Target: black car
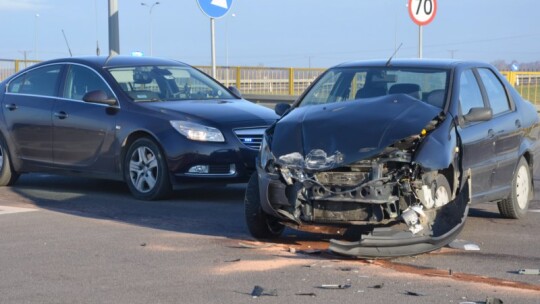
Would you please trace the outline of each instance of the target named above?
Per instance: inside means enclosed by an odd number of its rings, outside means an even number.
[[[314,231],[313,226],[327,226],[325,231],[342,231],[352,227],[361,232],[360,240],[343,239],[330,241],[330,249],[341,254],[369,257],[386,257],[416,254],[433,250],[449,243],[462,229],[471,202],[497,202],[501,214],[508,219],[525,217],[533,191],[533,165],[538,163],[539,120],[535,106],[521,98],[511,85],[491,65],[475,62],[422,60],[357,62],[339,65],[326,71],[292,106],[279,103],[275,112],[283,117],[266,131],[257,163],[257,172],[249,181],[245,199],[246,222],[251,233],[256,238],[278,237],[286,226]]]
[[[235,88],[227,89],[207,75],[188,65],[176,61],[153,58],[116,56],[60,59],[40,63],[12,76],[0,84],[0,100],[2,108],[0,116],[0,185],[12,185],[20,174],[30,172],[45,172],[77,175],[125,181],[136,198],[147,200],[163,198],[174,188],[193,183],[217,182],[222,183],[245,182],[255,169],[255,160],[265,128],[274,123],[278,116],[271,110],[244,100]]]

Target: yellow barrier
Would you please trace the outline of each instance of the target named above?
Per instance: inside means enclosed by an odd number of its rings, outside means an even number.
[[[216,79],[226,86],[235,85],[244,95],[298,96],[321,74],[325,71],[325,69],[303,68],[248,67],[225,67],[221,66],[216,69]],[[502,73],[524,98],[536,104],[540,104],[540,72],[510,71],[502,71]],[[0,81],[21,70],[38,62],[34,60],[4,60],[0,59]],[[207,66],[199,66],[198,68],[208,74],[211,74],[211,67]]]

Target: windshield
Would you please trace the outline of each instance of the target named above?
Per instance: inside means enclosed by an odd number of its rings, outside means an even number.
[[[394,94],[407,94],[417,99],[441,108],[443,108],[448,86],[448,71],[441,69],[409,68],[377,67],[359,67],[357,68],[335,68],[330,70],[323,75],[304,97],[299,106],[304,106],[318,104],[325,104],[345,101],[360,100]]]
[[[178,66],[135,66],[131,67],[112,68],[108,69],[122,89],[132,99],[137,102],[180,100],[199,100],[222,99],[236,99],[228,91],[212,79],[201,72],[190,67]]]

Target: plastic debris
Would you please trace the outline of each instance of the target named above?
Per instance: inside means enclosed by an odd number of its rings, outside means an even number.
[[[523,275],[540,275],[540,269],[520,269],[519,271],[518,269],[518,274]]]
[[[251,295],[253,298],[257,298],[263,296],[277,296],[277,291],[278,290],[274,289],[267,291],[262,287],[258,285],[255,285],[253,291],[252,289]]]
[[[310,293],[297,293],[294,295],[301,296],[307,296],[316,297],[316,294],[312,292],[308,292]]]
[[[467,251],[479,251],[480,249],[480,247],[476,244],[469,241],[457,239],[448,244],[448,247],[456,249],[466,250]]]
[[[410,291],[406,291],[405,294],[411,296],[424,296],[426,295],[421,293]]]
[[[370,287],[368,288],[378,289],[382,289],[384,287],[384,283],[380,283],[382,284],[378,284]]]
[[[501,299],[497,298],[488,297],[486,300],[485,304],[503,304],[503,301]]]
[[[290,247],[289,250],[289,252],[294,254],[295,252],[296,254],[296,248],[292,247]]]
[[[349,284],[325,284],[318,286],[318,288],[325,289],[346,289],[351,287],[351,285]]]

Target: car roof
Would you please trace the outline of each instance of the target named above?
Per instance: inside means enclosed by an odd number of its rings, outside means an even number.
[[[41,64],[62,63],[77,63],[95,67],[109,68],[113,67],[134,66],[161,65],[190,66],[186,64],[178,61],[166,59],[151,57],[147,57],[125,56],[119,55],[117,56],[97,56],[75,57],[64,58],[56,59],[44,62]]]
[[[483,66],[487,66],[486,63],[471,61],[467,61],[450,59],[392,59],[389,66],[392,67],[406,67],[425,68],[429,68],[452,69],[460,65],[464,65]],[[339,68],[346,67],[344,68],[361,67],[379,67],[387,65],[388,59],[383,60],[379,59],[380,60],[375,60],[353,61],[340,64],[334,67]]]

